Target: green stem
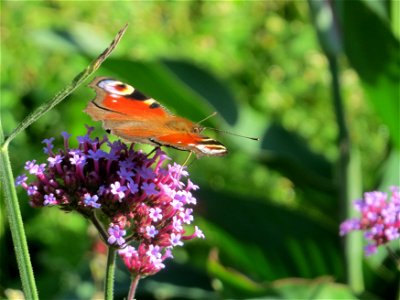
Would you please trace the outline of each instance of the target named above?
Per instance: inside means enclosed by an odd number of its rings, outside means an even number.
[[[91,223],[95,226],[99,233],[103,241],[103,242],[107,244],[108,236],[106,231],[101,223],[96,216],[95,212],[93,212],[93,214],[87,217],[93,222]]]
[[[336,55],[327,55],[332,78],[333,103],[339,131],[338,143],[339,151],[338,174],[338,186],[343,220],[349,217],[352,205],[352,200],[361,196],[361,175],[359,171],[360,167],[359,157],[354,149],[352,150],[347,126],[345,116],[345,112],[341,95],[340,88],[339,72]],[[356,235],[348,235],[346,238],[346,243],[345,247],[347,267],[347,275],[349,284],[353,290],[358,293],[362,292],[364,289],[362,266],[361,237]]]
[[[139,280],[141,279],[140,275],[136,275],[133,279],[130,286],[129,293],[127,299],[128,300],[134,300],[135,295]]]
[[[105,295],[104,299],[108,300],[112,300],[113,299],[114,289],[114,282],[115,266],[116,252],[116,248],[109,246],[108,249],[107,265],[106,269],[105,286]]]
[[[14,247],[23,290],[24,291],[25,299],[39,299],[36,286],[27,243],[18,201],[14,184],[14,177],[12,171],[7,145],[3,145],[0,150],[0,176],[2,188],[4,195],[4,200],[5,204]],[[2,132],[1,124],[0,126],[0,131]]]

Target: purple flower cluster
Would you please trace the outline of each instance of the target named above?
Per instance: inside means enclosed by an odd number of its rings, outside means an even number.
[[[364,199],[356,200],[354,204],[355,209],[361,213],[361,217],[358,219],[350,219],[343,222],[340,227],[340,235],[344,235],[355,230],[364,230],[364,237],[368,240],[369,244],[365,247],[366,255],[370,255],[376,252],[378,246],[385,244],[400,237],[400,187],[391,187],[391,197],[389,201],[386,193],[377,191],[364,193]]]
[[[193,222],[192,207],[197,203],[191,192],[199,188],[188,179],[185,184],[181,179],[189,175],[185,168],[175,163],[162,167],[163,163],[169,159],[159,147],[149,154],[134,150],[133,145],[129,146],[119,141],[112,143],[105,138],[89,138],[93,128],[88,128],[87,135],[77,138],[79,144],[77,148],[70,148],[69,143],[70,134],[63,133],[64,148],[54,153],[53,138],[44,140],[44,152],[48,155],[47,163],[39,164],[34,160],[27,162],[25,168],[29,174],[34,175],[35,179],[28,183],[28,177],[24,174],[16,178],[16,185],[22,186],[27,192],[32,207],[52,206],[56,205],[67,211],[76,211],[91,220],[107,243],[120,249],[119,254],[132,274],[145,276],[153,274],[164,268],[163,260],[171,256],[171,249],[176,246],[182,246],[185,239],[204,238],[203,233],[196,226],[193,234],[186,235],[185,226]],[[100,219],[108,220],[105,224],[101,224]],[[103,150],[104,146],[108,146],[108,151]],[[136,248],[130,245],[133,241]]]

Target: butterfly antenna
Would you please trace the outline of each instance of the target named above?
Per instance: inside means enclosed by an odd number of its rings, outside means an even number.
[[[215,117],[213,116],[217,115],[217,112],[213,112],[213,113],[205,118],[198,122],[196,123],[198,124],[202,123],[211,118],[211,117]]]
[[[205,127],[202,129],[207,129],[214,130],[214,131],[222,133],[227,134],[234,136],[236,136],[249,139],[252,140],[257,141],[261,140],[257,137],[252,137],[238,134],[227,131],[214,128],[206,127]]]
[[[215,129],[217,128],[206,127],[202,127],[202,129],[208,129],[216,131],[222,133],[231,135],[240,137],[245,138],[252,140],[258,141],[261,140],[257,137],[251,137],[238,134],[223,130]],[[217,115],[217,112],[213,112],[213,113],[200,121],[196,124],[199,124],[203,122],[216,115]],[[190,157],[189,155],[188,159]],[[187,162],[186,160],[185,163]]]

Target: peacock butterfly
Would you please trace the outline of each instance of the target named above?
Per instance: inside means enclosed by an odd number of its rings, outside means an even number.
[[[128,141],[148,144],[158,146],[168,146],[181,150],[193,152],[198,156],[218,156],[225,155],[227,151],[226,147],[219,142],[211,138],[201,135],[204,128],[184,118],[174,115],[152,98],[144,95],[144,94],[128,84],[110,78],[102,77],[97,77],[88,85],[96,91],[96,98],[87,104],[85,112],[91,116],[94,121],[102,121],[104,128],[111,131],[111,133]]]

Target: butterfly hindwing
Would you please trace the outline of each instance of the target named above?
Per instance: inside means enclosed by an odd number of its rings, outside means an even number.
[[[184,150],[189,150],[196,153],[198,155],[202,155],[215,156],[226,155],[227,151],[226,147],[219,142],[215,140],[205,136],[197,134],[185,133],[172,133],[172,134],[160,136],[157,138],[158,142],[165,145],[169,145],[177,149]]]

